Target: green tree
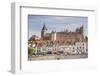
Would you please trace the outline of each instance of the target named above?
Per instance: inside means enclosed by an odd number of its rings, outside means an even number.
[[[28,55],[31,56],[32,56],[33,52],[33,48],[28,47]]]

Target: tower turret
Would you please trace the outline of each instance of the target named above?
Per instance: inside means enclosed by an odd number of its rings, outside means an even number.
[[[42,30],[41,31],[41,36],[42,38],[45,37],[45,36],[47,32],[47,29],[44,23]]]
[[[80,28],[80,32],[83,33],[83,24]]]
[[[52,41],[56,41],[56,31],[52,31],[51,35],[51,39]]]
[[[83,24],[81,27],[76,29],[76,33],[77,32],[81,34],[83,34]]]

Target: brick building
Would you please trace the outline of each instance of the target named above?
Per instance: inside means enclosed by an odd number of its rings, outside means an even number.
[[[57,42],[60,44],[69,44],[67,43],[71,44],[72,42],[72,44],[76,42],[81,42],[85,40],[83,29],[83,26],[82,26],[78,28],[76,28],[76,30],[72,32],[67,30],[65,31],[60,31],[62,32],[58,31],[60,32],[52,31],[49,33],[48,34],[48,30],[45,24],[44,25],[41,31],[41,38],[44,40],[56,41]]]

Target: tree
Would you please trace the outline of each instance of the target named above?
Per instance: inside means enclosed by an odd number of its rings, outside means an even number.
[[[28,55],[31,56],[32,56],[33,52],[33,48],[28,47]]]

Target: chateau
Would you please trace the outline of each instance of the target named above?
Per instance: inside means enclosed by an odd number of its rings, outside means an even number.
[[[49,54],[53,54],[53,55],[58,53],[60,51],[61,53],[62,51],[64,55],[69,55],[69,54],[71,55],[75,54],[73,55],[79,55],[86,54],[85,58],[86,56],[87,58],[88,50],[88,41],[87,43],[88,37],[84,37],[84,35],[83,26],[80,27],[75,29],[75,31],[68,31],[66,28],[66,31],[58,31],[60,32],[54,31],[48,32],[48,30],[45,24],[44,24],[43,28],[41,30],[41,37],[39,38],[38,36],[34,35],[29,39],[28,46],[29,48],[33,48],[34,49],[34,53],[35,55],[37,54],[41,54],[39,53],[45,54],[45,55],[49,53]],[[68,56],[64,56],[66,57]]]
[[[81,42],[85,41],[84,33],[83,30],[83,26],[82,26],[78,28],[75,28],[77,29],[73,32],[69,31],[66,29],[66,31],[63,31],[59,32],[53,31],[50,33],[48,33],[48,30],[45,24],[44,25],[41,31],[41,38],[44,40],[57,41],[60,43],[68,43],[66,44],[70,43],[69,44],[76,42]]]

